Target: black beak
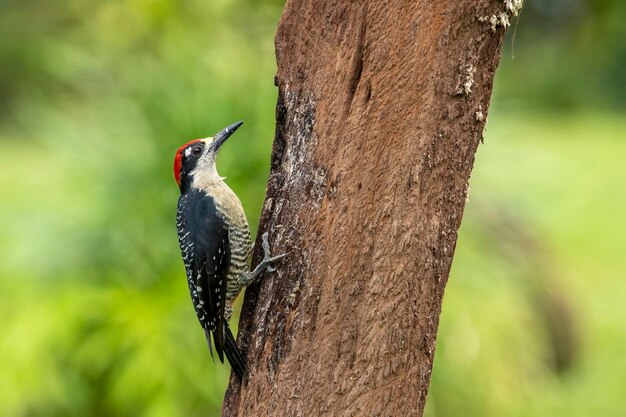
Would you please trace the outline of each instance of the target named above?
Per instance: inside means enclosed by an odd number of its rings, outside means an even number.
[[[239,121],[227,127],[221,131],[216,135],[215,135],[213,143],[211,147],[216,152],[226,140],[243,124],[243,121]]]

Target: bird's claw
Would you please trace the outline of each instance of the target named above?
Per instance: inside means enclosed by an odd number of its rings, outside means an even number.
[[[264,257],[261,263],[265,266],[268,272],[273,272],[277,269],[271,265],[271,264],[280,260],[287,256],[287,253],[275,256],[272,257],[269,244],[269,239],[268,232],[264,232],[262,236],[262,248],[264,253]]]

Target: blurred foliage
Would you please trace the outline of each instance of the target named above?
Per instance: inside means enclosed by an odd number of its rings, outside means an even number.
[[[240,118],[247,122],[230,145],[223,150],[218,166],[241,197],[254,229],[258,220],[268,170],[276,96],[272,36],[283,4],[276,2],[142,0],[97,2],[69,1],[52,2],[16,1],[0,3],[0,109],[0,164],[3,201],[0,210],[0,225],[3,239],[0,290],[3,295],[0,320],[4,331],[0,342],[0,416],[172,416],[217,415],[229,373],[228,367],[213,365],[192,311],[185,286],[174,224],[174,210],[178,192],[172,177],[173,152],[185,141],[209,135]]]
[[[619,0],[525,0],[526,4],[518,20],[512,22],[502,57],[502,64],[498,70],[494,99],[495,104],[505,108],[547,110],[554,112],[584,111],[592,108],[597,110],[626,109],[626,42],[626,26],[623,21],[626,14],[626,2]]]
[[[484,144],[479,149],[472,179],[470,195],[444,300],[426,416],[586,416],[590,415],[621,416],[626,414],[622,391],[626,385],[626,361],[623,356],[626,339],[626,311],[623,307],[626,235],[623,219],[626,200],[626,181],[621,162],[626,154],[626,118],[613,114],[542,115],[522,112],[510,114],[492,107]]]
[[[170,171],[174,150],[184,141],[208,135],[241,118],[247,122],[220,157],[219,168],[245,203],[251,226],[256,228],[266,182],[273,133],[275,100],[273,34],[283,6],[281,1],[225,0],[112,0],[107,2],[7,0],[0,2],[0,230],[2,255],[0,265],[0,416],[218,416],[229,369],[212,363],[190,305],[175,235],[174,214],[177,190]],[[622,309],[625,233],[622,221],[626,183],[623,177],[626,46],[625,3],[617,0],[529,0],[519,21],[514,42],[509,36],[498,75],[485,145],[480,148],[468,207],[446,296],[427,412],[429,416],[552,415],[624,415],[626,318]]]

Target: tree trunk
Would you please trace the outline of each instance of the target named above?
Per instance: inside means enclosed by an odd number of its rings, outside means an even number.
[[[441,304],[468,190],[468,181],[485,122],[504,30],[521,5],[519,0],[340,1],[330,0],[288,0],[276,36],[278,100],[277,123],[269,183],[259,231],[269,230],[273,253],[290,253],[275,272],[266,274],[246,292],[239,330],[239,343],[248,358],[249,378],[242,386],[233,378],[226,395],[222,416],[421,416],[428,389]],[[253,264],[261,260],[258,243]]]

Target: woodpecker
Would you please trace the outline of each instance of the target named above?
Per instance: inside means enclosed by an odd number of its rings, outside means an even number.
[[[180,191],[176,218],[178,237],[189,289],[195,312],[204,332],[212,356],[214,346],[220,360],[223,364],[225,354],[232,368],[242,380],[246,374],[246,366],[228,324],[232,313],[232,304],[243,288],[251,284],[263,270],[273,271],[272,264],[286,255],[271,257],[267,233],[262,236],[264,259],[253,271],[249,271],[249,260],[252,250],[252,245],[248,223],[240,200],[219,175],[216,168],[216,159],[218,151],[223,144],[244,122],[237,122],[224,129],[215,136],[188,142],[177,150],[174,161],[174,175]]]

